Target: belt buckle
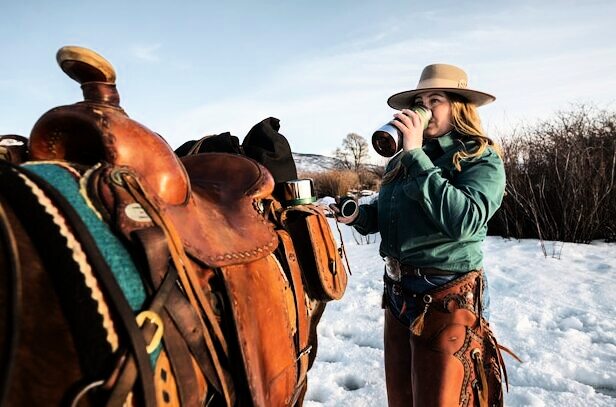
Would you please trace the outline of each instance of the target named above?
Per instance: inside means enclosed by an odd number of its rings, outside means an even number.
[[[385,267],[386,273],[390,279],[398,282],[401,281],[401,274],[400,263],[395,259],[391,257],[385,257],[384,259],[385,263]]]

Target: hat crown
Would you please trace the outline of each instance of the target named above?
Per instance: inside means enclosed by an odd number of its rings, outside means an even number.
[[[434,88],[456,88],[465,89],[468,85],[468,77],[465,71],[453,65],[445,64],[433,64],[425,67],[420,77],[417,87],[417,89]]]

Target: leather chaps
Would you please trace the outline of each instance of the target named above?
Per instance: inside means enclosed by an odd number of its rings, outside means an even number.
[[[472,271],[442,286],[421,294],[406,293],[407,301],[414,301],[413,305],[423,311],[409,328],[400,323],[389,308],[385,310],[385,364],[389,406],[418,406],[423,407],[440,406],[503,406],[502,377],[507,377],[500,349],[492,333],[487,322],[481,315],[482,271]]]

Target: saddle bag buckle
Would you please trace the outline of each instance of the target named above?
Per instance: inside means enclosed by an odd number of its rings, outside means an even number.
[[[141,328],[145,322],[146,318],[152,324],[156,325],[156,330],[153,335],[151,339],[149,344],[147,344],[146,349],[147,353],[150,354],[156,350],[160,344],[163,336],[164,330],[164,324],[160,316],[155,312],[150,310],[146,310],[139,313],[136,318],[137,325]]]

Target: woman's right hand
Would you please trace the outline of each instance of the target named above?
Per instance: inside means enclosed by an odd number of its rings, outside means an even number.
[[[395,120],[391,123],[398,128],[402,134],[403,150],[406,151],[422,147],[423,141],[423,134],[424,130],[422,121],[418,114],[412,110],[408,109],[404,109],[394,115]]]

